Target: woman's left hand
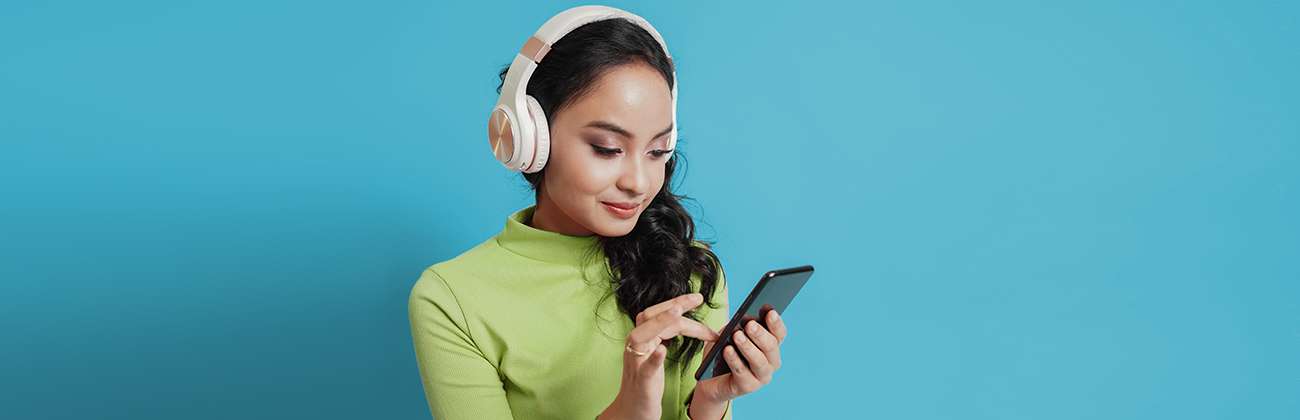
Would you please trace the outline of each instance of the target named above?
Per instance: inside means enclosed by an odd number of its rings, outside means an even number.
[[[722,355],[730,369],[730,373],[700,381],[697,385],[695,398],[706,398],[713,401],[724,402],[755,391],[771,382],[773,375],[781,366],[780,346],[787,334],[787,329],[776,310],[770,310],[767,314],[766,328],[755,320],[749,320],[732,335],[732,344],[723,349]],[[714,342],[708,342],[703,354],[708,354]],[[749,364],[748,368],[740,358],[742,355]]]

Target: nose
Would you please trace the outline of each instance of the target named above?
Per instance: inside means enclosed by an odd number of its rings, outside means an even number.
[[[650,177],[646,171],[652,170],[652,166],[644,164],[641,159],[624,159],[624,163],[617,184],[618,188],[626,192],[633,197],[642,197],[649,187]]]

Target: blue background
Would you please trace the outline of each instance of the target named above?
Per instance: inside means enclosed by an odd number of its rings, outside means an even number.
[[[681,146],[690,164],[678,190],[695,198],[702,238],[716,240],[738,302],[766,269],[813,263],[818,272],[789,311],[785,365],[771,385],[736,401],[736,418],[1057,419],[1300,418],[1300,199],[1300,54],[1296,4],[1288,2],[943,2],[754,4],[738,2],[611,2],[646,17],[664,34],[679,66]],[[427,418],[409,333],[405,297],[423,268],[464,251],[500,230],[508,213],[532,203],[527,185],[492,160],[484,134],[499,69],[547,17],[575,3],[390,1],[10,1],[0,6],[0,406],[6,418]]]

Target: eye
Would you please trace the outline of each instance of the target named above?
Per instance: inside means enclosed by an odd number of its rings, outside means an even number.
[[[659,149],[657,150],[653,150],[651,153],[656,159],[661,158],[666,155],[672,152],[672,149],[667,150]]]
[[[616,154],[622,150],[615,148],[607,148],[599,146],[593,144],[591,145],[597,154],[604,156],[612,156]]]

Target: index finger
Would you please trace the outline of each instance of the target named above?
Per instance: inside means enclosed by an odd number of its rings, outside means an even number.
[[[634,328],[629,334],[629,340],[634,343],[643,343],[657,340],[661,341],[670,340],[679,335],[697,338],[703,341],[714,341],[719,339],[718,333],[702,323],[698,321],[670,313],[671,309],[663,312],[658,316],[641,326]]]
[[[778,343],[783,342],[787,335],[787,329],[782,319],[776,310],[771,310],[768,315],[768,320],[766,324],[767,328],[773,336],[777,337]]]
[[[642,311],[637,317],[637,323],[638,325],[648,320],[653,318],[665,310],[672,308],[681,308],[677,311],[677,315],[697,306],[703,302],[702,294],[698,293],[689,293],[665,301],[654,305]]]

